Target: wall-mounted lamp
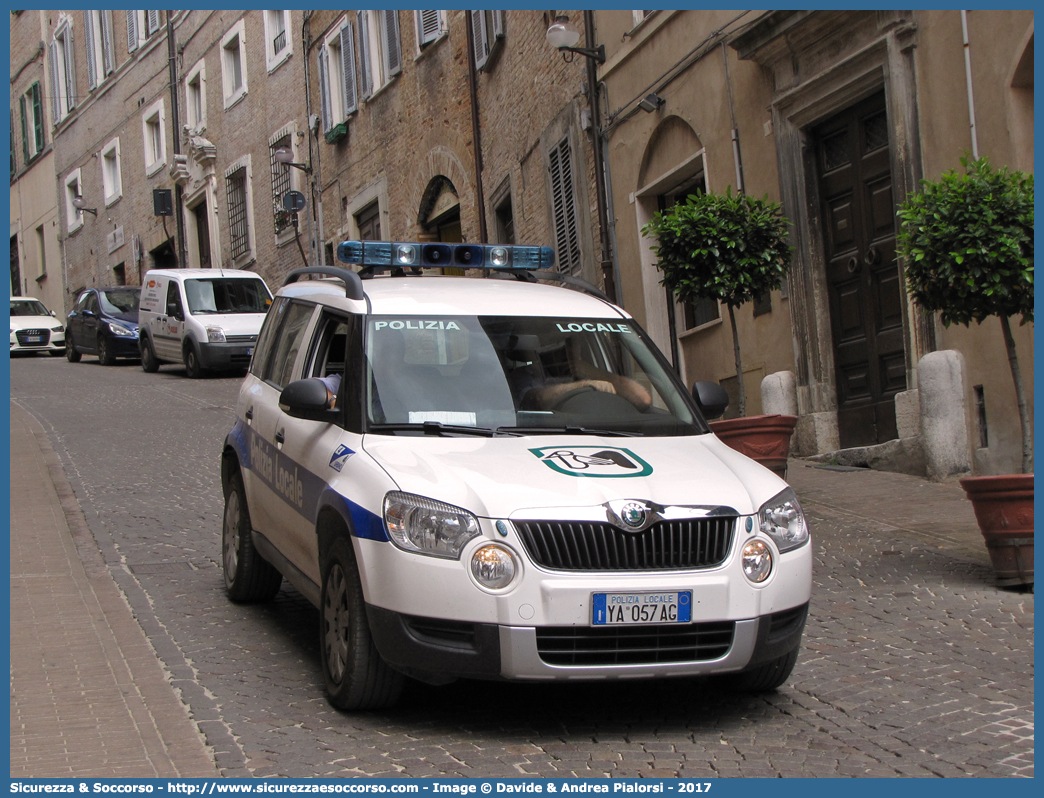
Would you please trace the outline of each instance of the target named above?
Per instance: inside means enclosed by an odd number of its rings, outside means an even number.
[[[279,163],[288,166],[296,168],[308,174],[312,174],[312,168],[304,164],[293,162],[293,152],[290,147],[283,145],[276,148],[273,153],[275,160]]]
[[[97,208],[90,208],[86,207],[86,203],[81,195],[76,195],[72,201],[73,207],[80,211],[90,213],[97,217]]]
[[[596,48],[578,48],[574,46],[580,40],[580,34],[576,27],[570,22],[567,15],[557,15],[555,21],[547,30],[546,37],[548,44],[562,52],[563,58],[567,63],[572,61],[572,57],[567,57],[566,54],[578,53],[593,60],[599,64],[605,63],[605,50],[604,45],[600,45]]]
[[[644,111],[650,113],[654,112],[664,105],[666,101],[655,93],[651,93],[638,102],[638,107]]]

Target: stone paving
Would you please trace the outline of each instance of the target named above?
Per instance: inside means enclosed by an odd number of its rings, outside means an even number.
[[[660,680],[649,683],[541,685],[461,682],[438,688],[412,684],[399,707],[387,712],[341,714],[324,701],[315,609],[288,586],[267,606],[237,606],[225,599],[218,565],[221,515],[218,453],[231,421],[238,379],[222,377],[190,382],[173,366],[147,376],[134,364],[105,369],[86,356],[78,366],[51,359],[11,361],[11,399],[39,419],[56,448],[96,545],[96,556],[120,592],[223,776],[427,776],[872,777],[1033,776],[1033,594],[996,589],[984,552],[975,545],[974,519],[953,485],[935,485],[901,475],[837,472],[792,463],[790,477],[812,522],[815,551],[815,590],[801,658],[789,682],[775,694],[755,696],[731,693],[721,680]]]

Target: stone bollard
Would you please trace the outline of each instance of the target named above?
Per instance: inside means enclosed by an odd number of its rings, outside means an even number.
[[[970,473],[971,469],[971,453],[968,430],[964,359],[960,352],[952,350],[944,350],[926,354],[919,362],[917,368],[921,418],[921,428],[928,478],[936,482],[956,474]]]

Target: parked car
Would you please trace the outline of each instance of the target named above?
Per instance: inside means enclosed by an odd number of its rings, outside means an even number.
[[[188,377],[199,378],[209,369],[246,368],[249,364],[260,329],[271,301],[271,293],[261,277],[253,272],[223,269],[148,270],[143,280],[139,317],[140,331],[139,349],[143,371],[156,372],[162,362],[184,363]]]
[[[57,314],[47,309],[40,300],[30,297],[11,297],[10,302],[11,315],[10,338],[10,350],[12,354],[27,352],[47,352],[53,356],[60,356],[66,351],[65,328],[56,318]]]
[[[797,659],[810,600],[813,554],[808,527],[796,495],[780,477],[721,442],[705,420],[723,414],[729,397],[717,383],[697,383],[690,394],[632,316],[578,279],[548,271],[555,256],[549,248],[344,241],[337,257],[364,270],[319,266],[292,272],[274,300],[237,402],[235,422],[224,443],[220,473],[225,501],[221,557],[226,591],[233,602],[271,600],[284,578],[319,608],[321,661],[330,702],[344,710],[388,706],[398,698],[406,677],[437,685],[460,677],[526,680],[603,680],[732,674],[741,689],[772,690],[788,679]],[[422,267],[445,265],[482,269],[475,278],[422,274]],[[537,284],[538,276],[586,289]],[[321,271],[336,279],[301,280]]]
[[[138,310],[141,288],[129,286],[107,288],[89,288],[82,291],[67,318],[67,340],[66,355],[68,360],[73,363],[80,361],[83,354],[97,355],[102,365],[113,365],[117,358],[139,358],[138,341],[139,337]]]

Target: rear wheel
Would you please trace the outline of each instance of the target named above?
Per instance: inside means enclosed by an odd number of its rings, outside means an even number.
[[[394,670],[381,658],[370,633],[356,560],[349,541],[342,536],[333,542],[322,563],[322,583],[320,609],[320,643],[322,664],[330,703],[343,710],[374,709],[392,706],[400,697],[405,679],[402,674]]]
[[[117,358],[112,351],[111,344],[103,335],[98,340],[98,354],[100,365],[109,366],[115,364]]]
[[[139,349],[141,357],[141,365],[143,370],[147,373],[154,373],[158,371],[159,363],[149,338],[143,336],[139,341]]]
[[[237,472],[228,480],[222,534],[222,560],[225,588],[230,599],[237,602],[259,602],[271,600],[280,589],[282,574],[259,555],[254,547],[251,532],[252,528],[241,475]]]
[[[735,684],[738,689],[750,692],[766,692],[774,690],[784,684],[791,674],[798,658],[799,648],[795,648],[794,650],[776,659],[739,674],[735,678]]]

